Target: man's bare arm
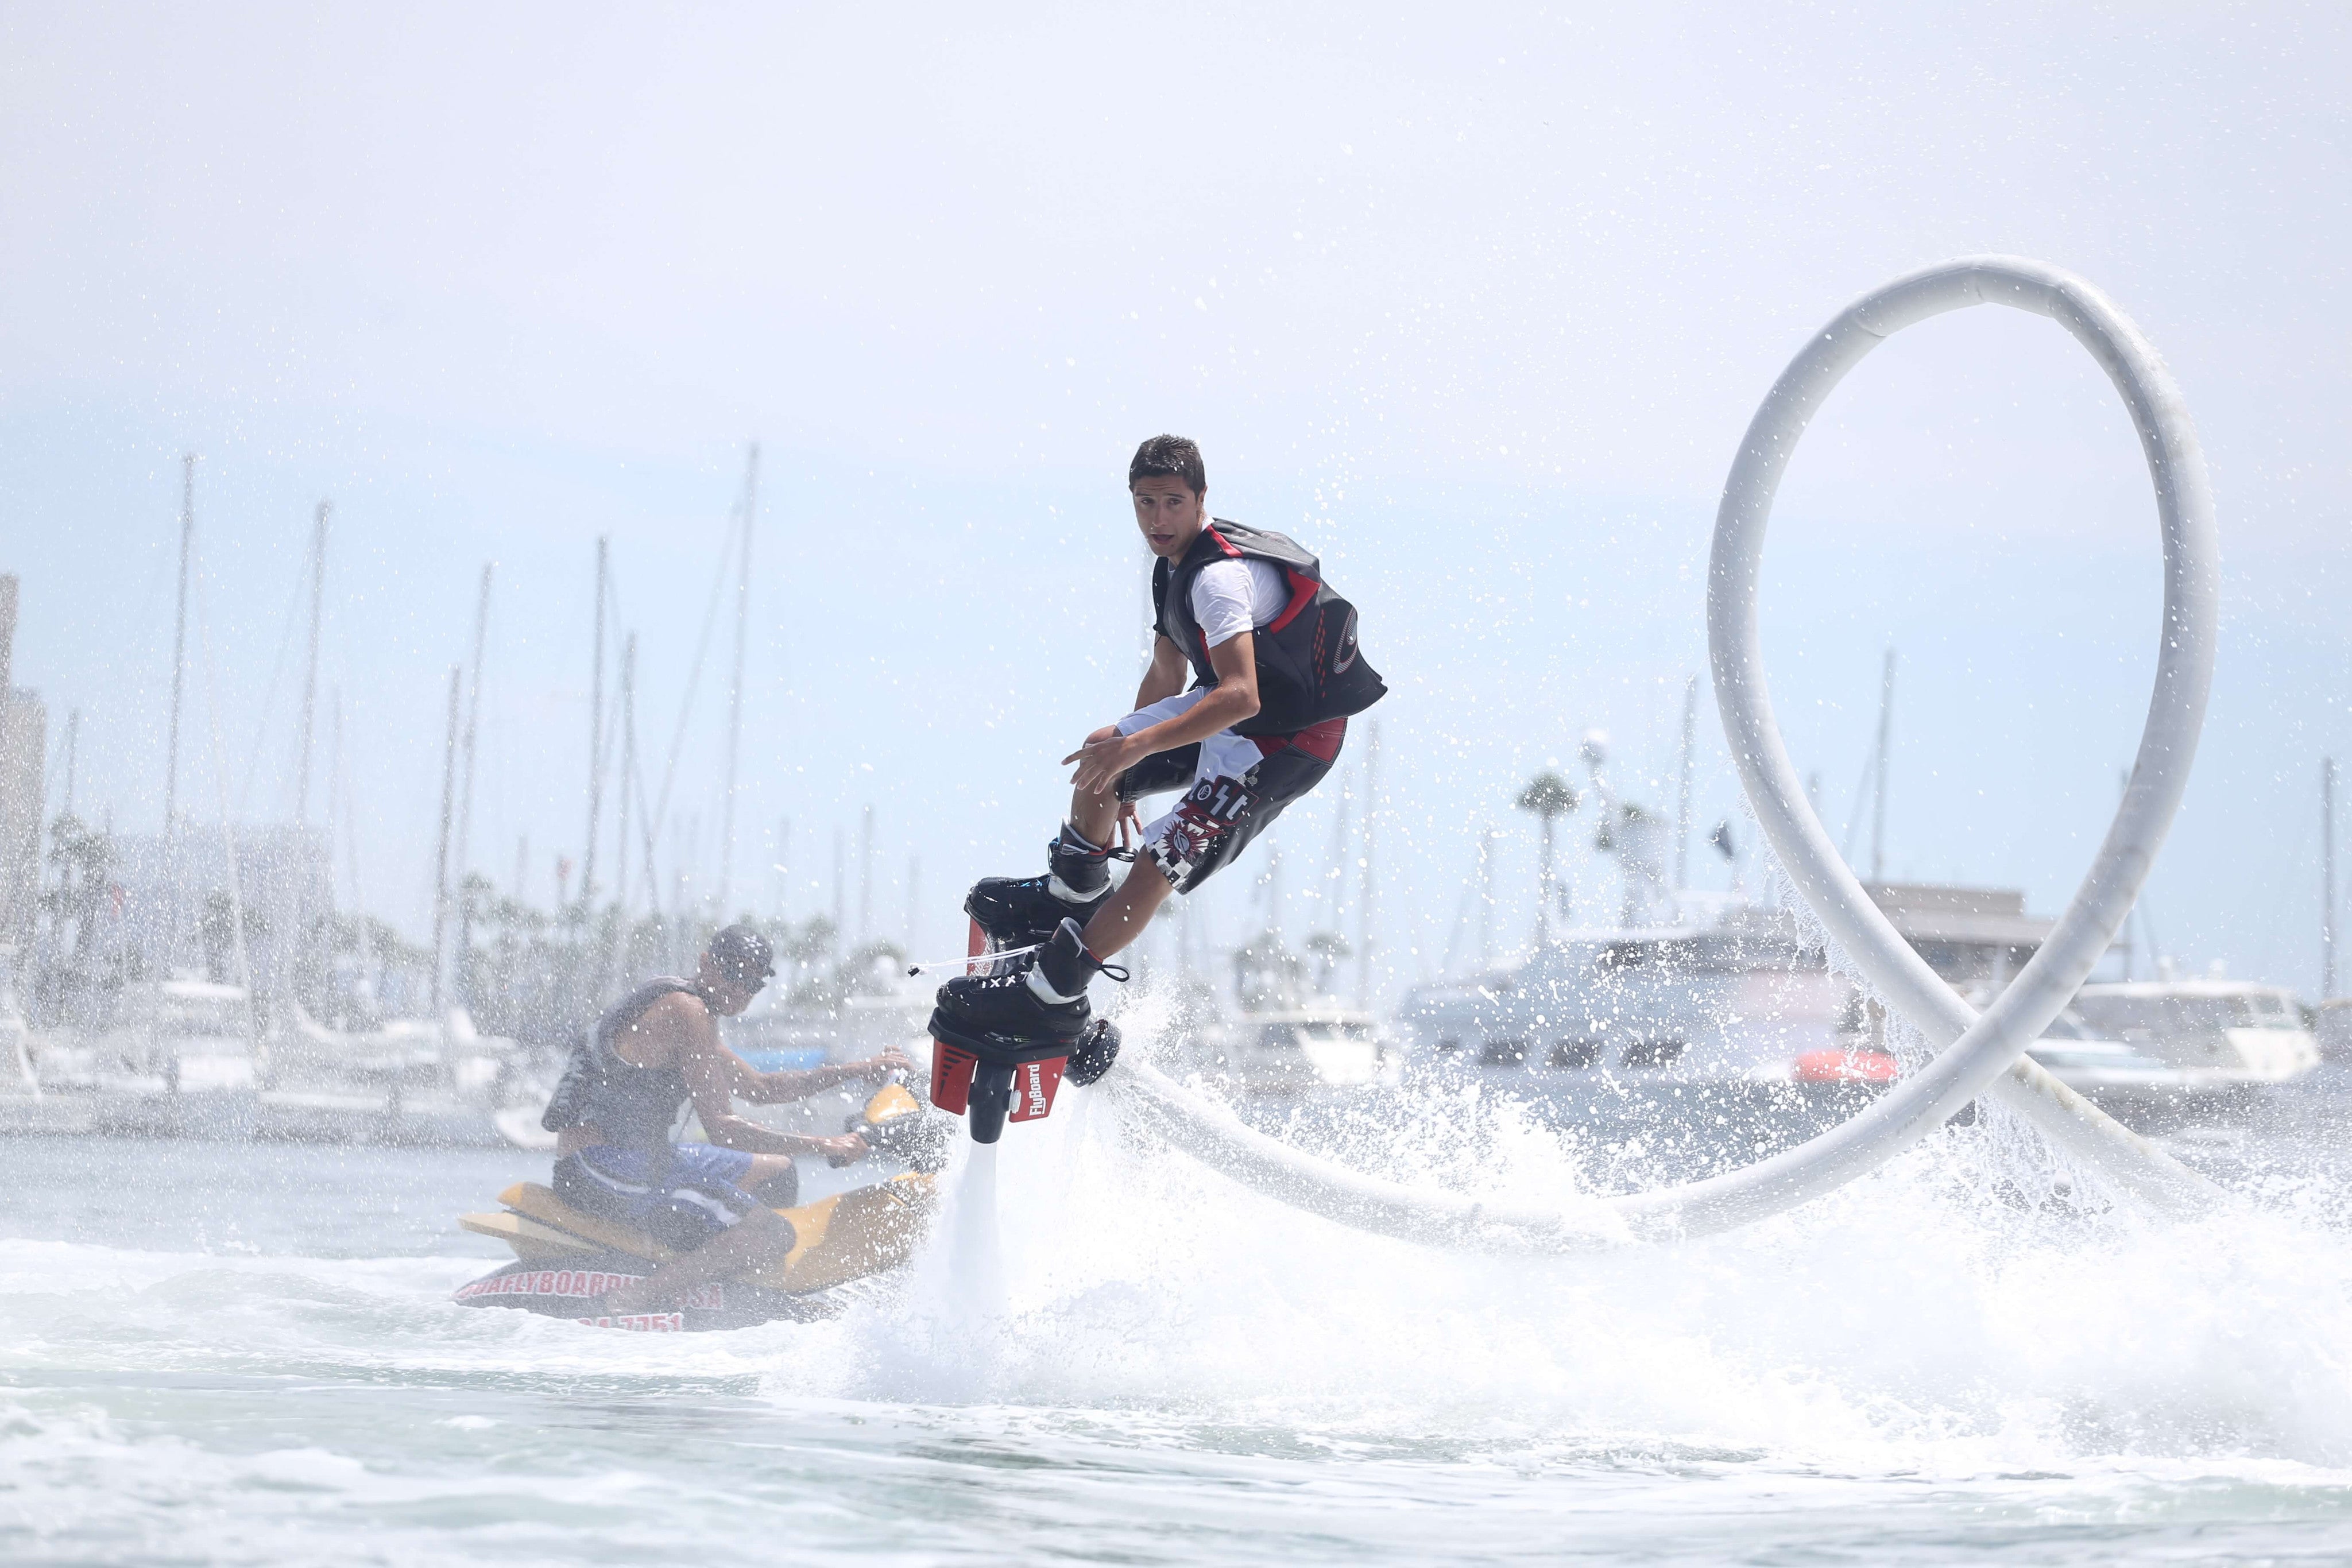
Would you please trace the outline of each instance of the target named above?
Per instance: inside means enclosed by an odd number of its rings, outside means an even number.
[[[1245,631],[1210,650],[1210,660],[1219,682],[1185,713],[1125,737],[1100,731],[1063,762],[1079,764],[1072,780],[1077,789],[1100,792],[1113,787],[1123,771],[1143,758],[1201,740],[1255,716],[1260,707],[1254,654],[1254,632]]]
[[[894,1047],[873,1059],[844,1063],[829,1063],[808,1069],[760,1072],[730,1051],[727,1054],[735,1066],[732,1086],[733,1095],[751,1103],[784,1103],[850,1083],[877,1082],[894,1071],[912,1071],[912,1061]]]
[[[1134,706],[1139,710],[1183,691],[1190,666],[1181,648],[1170,638],[1163,634],[1155,637],[1151,660],[1139,687]]]
[[[733,1112],[731,1091],[737,1071],[751,1072],[748,1065],[718,1040],[715,1027],[705,1014],[696,1033],[706,1037],[681,1042],[677,1060],[688,1085],[694,1108],[707,1137],[715,1145],[748,1153],[790,1155],[819,1152],[816,1140],[764,1128]]]
[[[1245,630],[1210,650],[1210,663],[1219,680],[1187,712],[1127,737],[1139,758],[1193,743],[1255,716],[1261,706],[1254,653],[1255,632]]]
[[[731,1093],[739,1074],[761,1077],[720,1041],[709,1012],[698,1004],[676,1006],[663,1021],[672,1037],[675,1060],[687,1081],[692,1103],[707,1137],[716,1145],[751,1154],[824,1156],[836,1166],[864,1156],[866,1145],[854,1134],[837,1138],[820,1138],[773,1131],[734,1113]],[[664,998],[673,1004],[681,998]]]

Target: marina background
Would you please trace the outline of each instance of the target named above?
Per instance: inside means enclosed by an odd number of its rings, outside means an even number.
[[[0,575],[16,587],[0,811],[47,903],[10,911],[29,1029],[0,1011],[0,1551],[99,1563],[665,1560],[1275,1562],[2334,1561],[2352,1493],[2347,1008],[2321,972],[2340,905],[2322,769],[2352,755],[2347,537],[2347,17],[2337,8],[2139,9],[1667,7],[1609,17],[1523,7],[821,11],[83,6],[0,20]],[[916,1044],[971,879],[1035,868],[1075,739],[1125,707],[1143,653],[1144,575],[1121,479],[1136,441],[1171,429],[1205,445],[1214,509],[1320,549],[1392,686],[1320,791],[1150,939],[1116,1005],[1129,1047],[1297,1148],[1470,1204],[1567,1203],[1742,1166],[1865,1103],[1926,1048],[1839,969],[1759,853],[1704,679],[1701,607],[1716,492],[1757,400],[1806,335],[1862,290],[1929,260],[1984,250],[2039,256],[2094,280],[2161,346],[2207,444],[2224,546],[2222,655],[2188,804],[2108,971],[2165,987],[2083,1000],[2032,1051],[2241,1199],[2201,1221],[2150,1222],[1987,1098],[1865,1179],[1761,1225],[1685,1244],[1534,1259],[1408,1246],[1273,1203],[1076,1088],[982,1167],[959,1140],[929,1242],[803,1323],[631,1335],[450,1299],[520,1235],[516,1183],[548,1179],[547,1082],[599,1000],[745,913],[778,936],[785,974],[729,1039],[764,1067]],[[1879,891],[1956,984],[2005,980],[2092,855],[2147,699],[2160,585],[2145,464],[2111,387],[2050,322],[1982,309],[1907,330],[1839,390],[1789,476],[1764,570],[1764,652],[1790,744],[1851,860]],[[122,963],[94,990],[65,939],[95,922]],[[1636,851],[1689,865],[1670,899],[1625,880]],[[800,1131],[840,1131],[854,1094],[769,1113]],[[888,1173],[803,1160],[804,1197]]]
[[[2224,507],[2229,634],[2199,779],[2148,902],[2181,960],[2315,988],[2317,759],[2347,751],[2340,573],[2340,215],[2298,193],[2342,188],[2329,58],[2342,19],[2291,7],[2217,20],[2168,14],[2118,40],[2102,21],[2017,16],[1983,30],[1923,13],[1873,39],[1871,76],[1949,95],[1920,120],[1894,93],[1827,91],[1834,21],[1482,19],[1437,53],[1306,22],[1202,21],[1220,50],[1128,20],[1066,17],[1002,35],[948,21],[865,102],[814,63],[872,47],[845,22],[714,20],[647,33],[616,13],[584,18],[552,57],[536,29],[442,14],[413,35],[254,11],[201,41],[209,69],[183,72],[181,21],[16,22],[7,181],[26,227],[9,263],[29,310],[1,327],[0,471],[25,596],[16,680],[83,721],[79,789],[125,831],[157,828],[180,454],[194,450],[220,722],[241,819],[284,820],[293,746],[280,653],[314,507],[336,506],[324,674],[348,702],[364,883],[412,939],[428,927],[443,673],[467,657],[478,567],[498,560],[473,870],[509,883],[519,839],[540,902],[583,838],[593,538],[611,536],[622,620],[640,633],[644,694],[665,731],[679,700],[747,439],[766,453],[734,883],[772,899],[776,823],[793,820],[792,907],[829,907],[831,841],[876,806],[888,910],[917,852],[939,921],[918,937],[953,944],[955,888],[1034,858],[1070,740],[1125,703],[1140,552],[1129,550],[1118,465],[1139,435],[1175,427],[1206,443],[1218,507],[1307,537],[1359,600],[1400,695],[1383,709],[1382,994],[1414,981],[1489,814],[1524,862],[1533,840],[1502,797],[1592,725],[1645,777],[1670,768],[1715,485],[1748,403],[1801,332],[1866,280],[1972,247],[2050,255],[2100,278],[2164,346],[2196,407]],[[1904,875],[2017,886],[2053,909],[2105,819],[2145,683],[2156,567],[2132,437],[2095,370],[2033,321],[1969,319],[1909,334],[1839,395],[1791,479],[1768,567],[1767,633],[1791,742],[1840,822],[1869,753],[1882,649],[1905,658],[1889,852]],[[707,677],[677,815],[701,819],[694,870],[713,882],[721,729]],[[1160,47],[1193,74],[1198,114],[1134,106],[1100,63]],[[1685,69],[1622,82],[1571,62],[1670,46]],[[1699,776],[1704,823],[1738,810],[1709,715]],[[1329,841],[1322,800],[1284,831],[1293,853]],[[318,61],[379,60],[328,105]],[[214,811],[208,745],[189,759],[189,798]],[[1285,172],[1226,178],[1271,137]]]

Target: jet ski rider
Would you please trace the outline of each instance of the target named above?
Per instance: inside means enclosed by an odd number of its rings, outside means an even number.
[[[871,1059],[795,1071],[760,1072],[720,1042],[715,1019],[740,1015],[773,973],[772,946],[751,927],[736,924],[716,933],[700,956],[694,978],[657,977],[639,986],[606,1013],[577,1047],[541,1121],[560,1134],[552,1186],[562,1201],[587,1213],[649,1231],[676,1253],[641,1282],[610,1293],[604,1305],[614,1313],[644,1312],[669,1302],[681,1291],[781,1260],[796,1241],[792,1225],[772,1211],[796,1200],[795,1155],[820,1155],[837,1167],[866,1158],[868,1146],[858,1134],[817,1137],[772,1131],[734,1113],[732,1100],[773,1104],[911,1069],[910,1060],[894,1049]],[[675,1142],[681,1112],[690,1101],[709,1144]]]

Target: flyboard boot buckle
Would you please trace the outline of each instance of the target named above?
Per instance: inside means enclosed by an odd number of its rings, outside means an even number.
[[[929,1029],[935,1040],[929,1098],[938,1110],[968,1116],[972,1140],[985,1145],[998,1142],[1006,1121],[1041,1120],[1050,1114],[1058,1087],[1066,1078],[1082,1087],[1097,1080],[1116,1058],[1120,1044],[1117,1029],[1106,1020],[1092,1019],[1075,1040],[1025,1040],[993,1031],[971,1031],[935,1009]]]

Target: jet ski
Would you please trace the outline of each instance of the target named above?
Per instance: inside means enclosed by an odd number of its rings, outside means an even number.
[[[645,1276],[673,1251],[646,1232],[567,1206],[547,1185],[519,1182],[500,1194],[501,1212],[462,1215],[460,1228],[503,1241],[515,1251],[516,1261],[458,1288],[453,1299],[465,1306],[516,1308],[597,1326],[650,1332],[730,1330],[777,1321],[807,1322],[833,1316],[846,1303],[843,1288],[904,1265],[925,1235],[950,1146],[948,1126],[903,1086],[887,1083],[845,1123],[877,1151],[911,1167],[888,1179],[776,1212],[793,1226],[795,1242],[782,1260],[750,1274],[693,1289],[670,1310],[614,1316],[600,1312],[600,1296]]]

